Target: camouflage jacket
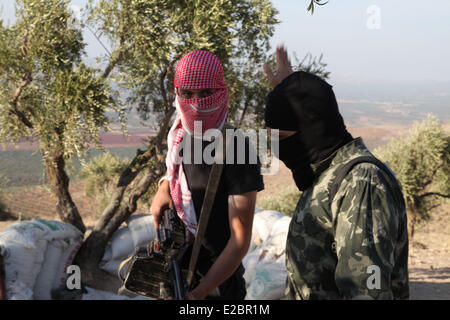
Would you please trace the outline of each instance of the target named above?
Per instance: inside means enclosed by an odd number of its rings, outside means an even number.
[[[313,185],[304,191],[297,205],[288,233],[286,252],[286,263],[288,276],[287,297],[291,299],[404,299],[409,297],[408,272],[408,239],[405,207],[402,193],[395,180],[392,185],[388,183],[390,177],[384,170],[371,163],[362,163],[355,165],[342,182],[330,206],[329,190],[338,169],[350,160],[360,156],[372,155],[363,142],[361,138],[357,138],[339,149],[329,157],[313,167],[316,177]]]

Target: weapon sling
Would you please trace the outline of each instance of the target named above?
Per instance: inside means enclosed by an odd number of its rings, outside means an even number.
[[[216,161],[212,166],[209,176],[205,192],[205,195],[200,214],[190,260],[187,277],[187,288],[189,289],[193,280],[194,272],[205,233],[217,190],[219,184],[225,161],[226,152],[228,143],[226,133],[226,128],[232,129],[233,127],[228,124],[225,124],[222,130],[222,135],[218,138],[222,139],[222,150],[219,148],[215,150],[219,152],[215,156]]]

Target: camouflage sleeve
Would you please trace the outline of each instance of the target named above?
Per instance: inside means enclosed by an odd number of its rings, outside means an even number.
[[[335,216],[335,241],[338,260],[335,275],[335,281],[340,292],[345,299],[393,299],[393,294],[391,284],[391,276],[395,263],[394,252],[398,235],[399,218],[392,192],[388,183],[386,174],[373,164],[364,163],[356,166],[347,176],[342,183],[332,205],[332,211]]]

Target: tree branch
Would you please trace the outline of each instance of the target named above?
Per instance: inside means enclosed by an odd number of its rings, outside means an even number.
[[[160,75],[160,88],[166,113],[168,110],[168,100],[166,91],[164,83],[165,78],[167,74],[167,68],[163,70]]]
[[[241,127],[242,124],[247,111],[248,107],[250,103],[250,99],[248,96],[244,104],[244,108],[241,115],[238,125],[238,127]]]
[[[428,180],[428,181],[424,183],[423,188],[424,188],[432,183],[436,174],[441,167],[443,167],[443,164],[441,164],[434,168],[433,172],[432,172],[430,180]]]
[[[445,198],[450,198],[450,194],[448,195],[437,192],[429,192],[418,196],[419,199],[421,199],[428,196],[437,196]]]
[[[90,28],[88,24],[85,25],[85,26],[96,39],[100,44],[106,52],[107,53],[109,57],[111,57],[111,53],[106,47],[101,40],[94,31]]]
[[[31,72],[24,72],[21,78],[21,82],[15,92],[13,97],[10,103],[12,107],[12,110],[10,110],[10,114],[16,115],[23,124],[29,128],[33,128],[32,124],[27,118],[24,113],[19,110],[19,100],[23,90],[32,80]],[[25,33],[21,47],[21,52],[24,58],[28,56],[28,51],[26,46],[28,39],[28,29]]]

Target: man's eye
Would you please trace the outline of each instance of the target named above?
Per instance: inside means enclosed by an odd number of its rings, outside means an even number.
[[[213,94],[214,93],[213,90],[207,90],[203,91],[201,96],[203,97],[207,97]]]

